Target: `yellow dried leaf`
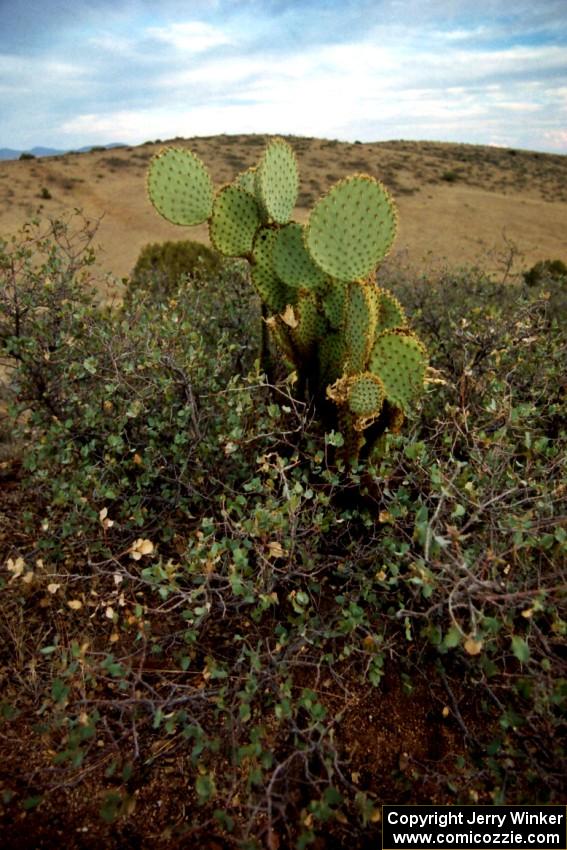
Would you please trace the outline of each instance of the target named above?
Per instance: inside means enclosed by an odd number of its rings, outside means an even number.
[[[287,553],[282,547],[278,541],[271,541],[268,545],[269,553],[269,557],[280,558],[286,557]]]
[[[148,539],[138,538],[132,545],[130,549],[130,556],[135,560],[140,560],[142,556],[152,554],[154,550],[154,544]]]
[[[10,557],[6,564],[8,570],[13,574],[12,578],[14,579],[20,577],[22,574],[25,566],[25,562],[23,558],[19,557],[14,562]]]
[[[425,374],[424,384],[431,384],[448,385],[448,381],[444,378],[442,372],[432,367],[427,367]]]
[[[55,583],[50,583],[47,587],[48,592],[52,594],[55,594],[60,587],[62,585]]]
[[[464,649],[466,653],[472,656],[479,655],[482,650],[483,646],[483,641],[475,640],[473,637],[469,637],[464,644]]]
[[[299,322],[295,314],[294,309],[292,305],[287,305],[284,311],[281,315],[283,322],[287,325],[292,328],[296,328],[298,326]]]
[[[83,606],[83,602],[77,599],[75,600],[71,600],[67,602],[68,607],[73,610],[77,610],[81,609]]]

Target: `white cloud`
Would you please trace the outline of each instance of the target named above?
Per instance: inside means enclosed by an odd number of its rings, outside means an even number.
[[[167,26],[146,28],[145,34],[149,37],[169,45],[178,51],[189,53],[201,53],[216,47],[230,44],[231,40],[227,34],[220,29],[207,23],[196,21],[171,24]]]
[[[550,149],[563,153],[567,152],[567,126],[563,129],[553,130],[544,132],[543,137],[546,141]]]
[[[9,102],[15,118],[3,128],[30,128],[37,104],[37,137],[21,139],[20,146],[43,142],[69,146],[117,140],[135,143],[150,137],[240,132],[281,132],[367,140],[386,137],[437,138],[487,143],[567,146],[562,134],[567,110],[567,76],[564,47],[551,43],[537,45],[498,41],[498,48],[489,40],[503,32],[503,22],[485,12],[485,19],[456,13],[465,0],[452,0],[452,14],[446,16],[447,0],[431,0],[426,5],[409,0],[378,24],[375,15],[363,35],[342,40],[338,31],[324,43],[299,31],[296,41],[260,3],[255,9],[256,18],[231,13],[238,5],[217,4],[219,15],[202,20],[179,19],[151,26],[141,22],[126,28],[124,16],[115,26],[112,18],[65,50],[46,47],[44,55],[21,57],[0,55],[0,96]],[[45,140],[45,114],[53,116],[54,133],[61,127],[66,141]],[[306,0],[306,32],[312,32],[314,10]],[[261,48],[259,31],[282,39],[266,38]],[[396,4],[392,0],[383,7],[392,11]],[[285,23],[298,20],[288,12]],[[429,11],[425,19],[420,11],[427,5]]]

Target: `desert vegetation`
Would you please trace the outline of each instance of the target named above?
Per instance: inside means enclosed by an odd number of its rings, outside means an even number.
[[[367,847],[380,839],[380,803],[468,803],[561,802],[564,796],[565,608],[566,523],[567,279],[556,259],[515,281],[474,268],[445,267],[421,274],[392,260],[381,266],[368,284],[390,292],[412,329],[400,338],[419,338],[429,353],[429,379],[406,407],[403,430],[386,421],[377,453],[347,452],[339,419],[330,427],[316,399],[265,333],[260,300],[246,261],[195,249],[178,230],[181,247],[147,246],[127,284],[123,304],[101,300],[94,224],[77,216],[30,222],[13,238],[0,241],[0,353],[3,371],[0,430],[0,577],[2,819],[7,846],[268,848]],[[502,151],[514,169],[521,157]],[[453,166],[441,159],[438,179]],[[252,138],[250,159],[263,150]]]

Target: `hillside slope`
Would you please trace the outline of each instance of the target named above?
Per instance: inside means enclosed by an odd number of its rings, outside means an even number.
[[[289,137],[299,159],[301,182],[296,218],[303,221],[316,198],[336,180],[353,172],[367,172],[383,180],[395,197],[400,213],[400,230],[392,257],[418,267],[442,264],[476,263],[495,273],[504,266],[513,245],[520,252],[513,257],[516,273],[541,259],[558,257],[567,262],[567,157],[517,150],[441,143],[396,141],[364,144]],[[175,227],[157,216],[147,199],[145,188],[146,168],[152,156],[166,144],[191,147],[206,162],[217,185],[232,179],[235,174],[256,161],[266,140],[261,136],[215,136],[86,153],[72,153],[47,159],[0,162],[0,234],[6,237],[37,212],[54,217],[78,207],[90,218],[102,219],[98,233],[100,266],[119,278],[128,275],[145,243],[171,239],[195,238],[208,242],[206,226],[190,229]]]

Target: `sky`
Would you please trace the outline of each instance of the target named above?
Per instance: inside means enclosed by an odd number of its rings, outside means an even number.
[[[379,141],[393,139],[451,141],[567,153],[567,0],[278,0],[0,0],[0,146],[24,149],[39,145],[65,149],[116,142],[136,144],[155,139],[245,133],[291,134],[354,141]]]

